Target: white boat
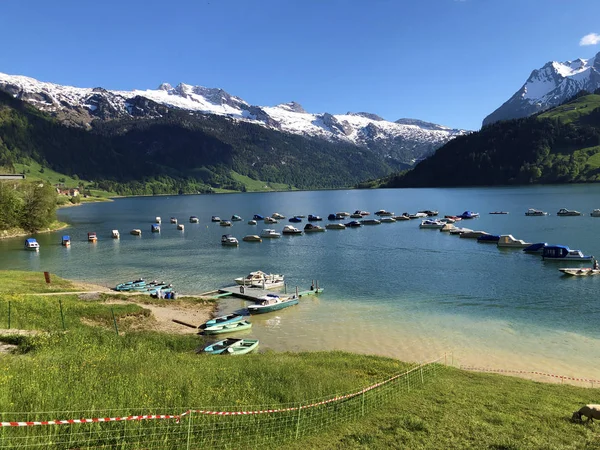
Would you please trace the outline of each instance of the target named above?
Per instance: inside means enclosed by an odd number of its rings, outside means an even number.
[[[326,225],[327,230],[328,229],[345,229],[346,227],[344,224],[340,223],[330,223]]]
[[[211,222],[220,222],[221,220],[219,216],[212,216],[211,218]]]
[[[484,231],[476,231],[472,230],[470,231],[464,231],[462,234],[461,232],[459,238],[465,238],[476,239],[482,236],[490,234]]]
[[[112,230],[111,235],[111,237],[115,239],[119,239],[120,238],[120,234],[118,230]]]
[[[569,210],[564,208],[562,208],[555,214],[558,216],[580,216],[581,214],[581,212],[573,210]]]
[[[271,217],[274,219],[279,220],[285,219],[285,216],[276,212],[277,213],[273,213]]]
[[[383,223],[395,223],[396,221],[393,217],[389,216],[385,216],[387,217],[381,217],[380,221]]]
[[[243,241],[250,242],[262,242],[262,238],[258,235],[246,235],[243,239]]]
[[[600,269],[588,268],[558,268],[560,269],[558,270],[567,275],[574,276],[587,276],[596,275],[600,274]]]
[[[544,216],[548,215],[548,213],[543,211],[531,208],[527,210],[528,211],[524,214],[527,216]]]
[[[238,239],[231,235],[227,234],[226,235],[222,235],[221,242],[222,245],[227,246],[237,246],[240,244],[239,243]]]
[[[171,217],[170,219],[170,223],[175,224],[177,224],[177,219],[175,217]]]
[[[224,227],[228,227],[232,226],[232,222],[228,220],[220,220],[219,224]]]
[[[423,220],[419,226],[419,228],[442,229],[446,224],[447,223],[437,220]]]
[[[161,217],[159,216],[158,215],[155,219],[155,223],[156,223],[160,224],[161,222]]]
[[[381,210],[376,211],[378,212],[373,213],[378,216],[394,216],[394,213],[392,212],[387,211],[383,209]],[[426,215],[427,214],[423,215],[426,216]]]
[[[594,209],[591,213],[590,215],[593,217],[600,217],[600,209]]]
[[[532,243],[523,241],[524,240],[516,239],[511,235],[500,235],[500,238],[497,243],[497,247],[516,248],[524,248],[528,247],[532,245]]]
[[[336,212],[335,215],[339,218],[345,218],[350,216],[350,213],[346,212]]]
[[[453,235],[461,235],[466,232],[473,232],[473,230],[468,228],[462,227],[458,227],[454,226],[453,228],[449,230],[449,233]]]
[[[262,286],[264,282],[265,287],[273,287],[271,288],[282,287],[284,284],[284,275],[278,274],[268,274],[259,270],[259,271],[250,272],[250,274],[245,277],[234,278],[234,280],[238,285],[249,286]]]
[[[449,232],[457,227],[452,223],[445,223],[443,227],[441,229],[440,227],[440,232]]]
[[[134,229],[130,231],[130,234],[133,235],[137,236],[141,236],[142,232],[140,229]]]
[[[278,220],[272,217],[265,217],[264,219],[264,223],[267,224],[274,224],[278,223]]]
[[[30,238],[25,240],[24,245],[25,249],[31,251],[39,251],[40,246],[38,242],[34,238]]]
[[[257,225],[257,221],[253,219],[252,219],[248,221],[248,224],[251,225]]]
[[[408,215],[409,219],[415,219],[424,218],[428,217],[426,213],[418,212],[417,213]]]
[[[593,256],[584,255],[580,250],[573,250],[566,246],[556,245],[543,247],[542,258],[546,261],[590,261],[594,259]]]
[[[184,231],[184,225],[182,224],[177,224],[177,230]]]
[[[302,235],[303,233],[301,230],[291,225],[285,225],[283,229],[282,234],[289,235]]]
[[[278,238],[282,235],[281,234],[273,229],[263,229],[261,232],[260,236],[263,238]]]
[[[199,223],[199,218],[196,216],[190,216],[189,221],[191,223]]]

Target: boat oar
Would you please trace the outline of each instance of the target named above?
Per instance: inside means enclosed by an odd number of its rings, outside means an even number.
[[[196,329],[198,327],[190,324],[176,319],[172,319],[173,322],[183,325],[187,327]]]

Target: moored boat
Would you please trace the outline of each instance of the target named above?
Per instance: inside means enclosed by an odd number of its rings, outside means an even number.
[[[71,245],[71,241],[70,236],[66,235],[65,235],[63,236],[62,237],[61,244],[66,247],[70,246]]]
[[[440,213],[436,210],[420,210],[419,213],[424,213],[429,217],[437,216]]]
[[[127,291],[145,289],[146,285],[146,283],[144,279],[140,278],[140,279],[132,281],[121,283],[117,285],[114,289],[114,290],[119,291]]]
[[[468,211],[464,211],[459,217],[460,217],[463,219],[471,219],[479,217],[479,213],[474,212],[467,210]]]
[[[283,287],[284,281],[284,275],[278,274],[268,274],[259,270],[259,271],[250,272],[250,274],[245,277],[240,277],[233,279],[237,284],[246,286],[251,285],[255,285],[257,286],[262,285],[263,281],[267,282],[271,285],[278,283]]]
[[[170,223],[175,224],[177,224],[177,218],[173,217],[170,218]]]
[[[219,224],[224,227],[228,227],[232,226],[232,222],[228,220],[220,220]]]
[[[162,219],[160,218],[162,217],[159,216],[155,217],[155,223],[156,223],[160,224]]]
[[[490,234],[484,231],[476,231],[472,230],[470,231],[465,231],[461,233],[460,234],[460,238],[465,238],[476,239],[484,235],[488,234]]]
[[[559,268],[559,271],[566,275],[573,276],[584,276],[599,275],[600,273],[600,269],[588,268]]]
[[[382,209],[377,211],[374,214],[378,216],[394,216],[394,213],[392,212],[387,211],[387,210]]]
[[[204,348],[203,352],[211,354],[235,355],[246,354],[258,347],[259,340],[255,339],[237,339],[229,338],[212,344]]]
[[[289,222],[294,223],[298,223],[302,222],[302,219],[299,217],[295,216],[291,218],[290,217]]]
[[[302,230],[299,229],[291,225],[287,225],[283,227],[282,234],[287,235],[301,235],[303,234]]]
[[[446,223],[438,220],[434,220],[428,219],[427,220],[423,220],[419,226],[419,228],[440,229],[444,227],[445,224]]]
[[[340,223],[330,223],[326,225],[326,229],[345,229],[346,227],[344,224]]]
[[[277,238],[281,237],[281,234],[273,229],[263,229],[261,232],[260,237],[265,238]]]
[[[580,250],[576,250],[570,249],[568,246],[554,245],[552,246],[546,246],[543,248],[542,257],[545,261],[591,261],[593,258],[593,256],[584,255]]]
[[[210,327],[214,326],[235,323],[244,320],[244,316],[239,314],[232,313],[230,314],[216,317],[207,321],[207,322],[203,324],[198,327],[200,329],[205,329],[206,327]]]
[[[273,294],[268,294],[265,296],[260,298],[259,301],[260,303],[248,306],[248,310],[250,314],[261,314],[275,311],[289,307],[298,304],[299,300],[295,296],[285,299],[283,299],[277,295]]]
[[[159,233],[160,231],[160,226],[157,224],[152,224],[151,227],[151,232],[155,233]]]
[[[512,235],[508,234],[509,235],[501,235],[497,243],[497,247],[512,248],[525,248],[529,247],[533,244],[519,239],[514,238]]]
[[[345,224],[347,226],[345,227],[353,228],[357,228],[362,226],[362,224],[358,221],[356,219]]]
[[[580,216],[581,214],[581,212],[573,210],[569,210],[565,208],[561,208],[556,214],[558,216]]]
[[[178,224],[177,225],[177,230],[184,231],[184,225],[180,223]]]
[[[381,224],[381,221],[377,219],[364,219],[360,221],[363,225],[376,225]]]
[[[280,220],[285,219],[285,216],[276,212],[272,214],[271,217],[277,220]]]
[[[252,219],[248,221],[248,224],[251,225],[257,225],[257,221],[253,219]]]
[[[397,221],[391,216],[385,216],[380,218],[381,223],[394,223]]]
[[[472,232],[473,232],[473,230],[465,227],[458,227],[454,226],[449,230],[449,234],[456,235],[461,235],[465,233]],[[480,236],[475,236],[478,237]]]
[[[134,229],[130,231],[130,234],[133,235],[137,236],[141,236],[142,232],[140,229]]]
[[[252,235],[248,235],[244,236],[243,241],[250,242],[262,242],[262,238],[258,235],[254,235],[256,234]]]
[[[593,217],[600,217],[600,209],[595,209],[589,214]]]
[[[115,239],[119,239],[120,238],[120,234],[118,230],[112,230],[111,235],[111,237]]]
[[[491,243],[495,244],[500,240],[500,236],[498,235],[486,234],[477,238],[477,242],[484,243]]]
[[[230,220],[233,222],[234,221],[240,221],[242,220],[241,216],[237,215],[234,214],[234,216],[233,214]]]
[[[231,323],[209,326],[205,327],[202,332],[203,334],[208,335],[212,335],[221,334],[239,331],[247,330],[252,327],[252,323],[244,320],[233,323]]]
[[[88,241],[91,242],[96,242],[97,240],[97,234],[94,232],[88,232],[87,235]]]
[[[191,223],[199,223],[199,218],[196,216],[190,216],[189,221]]]
[[[309,223],[305,225],[304,230],[305,233],[318,232],[324,232],[326,228],[316,225],[311,224],[313,223]]]
[[[265,224],[274,224],[278,223],[278,220],[272,217],[265,217],[263,220]]]
[[[260,220],[264,220],[264,216],[257,214],[256,213],[253,217],[253,220],[259,221]]]
[[[237,246],[240,244],[239,243],[238,239],[233,236],[229,234],[222,235],[220,243],[224,246]]]
[[[220,222],[221,220],[219,216],[212,216],[211,218],[211,222]]]
[[[531,208],[525,212],[526,217],[527,216],[544,216],[548,215],[548,213],[543,211]]]
[[[543,252],[543,248],[547,246],[548,244],[544,242],[545,243],[537,243],[533,244],[528,247],[524,248],[523,251],[529,253],[534,254],[532,253],[537,253],[541,254]]]
[[[323,220],[320,216],[316,215],[309,214],[307,220],[310,221],[321,221]]]
[[[509,214],[508,212],[504,211],[493,211],[495,212],[491,212],[488,214],[495,215],[504,215]]]
[[[33,238],[27,238],[24,243],[24,247],[26,250],[33,251],[39,251],[40,247],[38,242]]]

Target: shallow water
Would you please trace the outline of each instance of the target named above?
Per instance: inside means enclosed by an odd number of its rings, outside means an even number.
[[[481,213],[481,218],[463,222],[463,226],[496,234],[511,234],[526,241],[563,244],[600,257],[600,219],[588,216],[592,209],[600,207],[600,185],[451,189],[360,190],[130,198],[59,210],[59,219],[73,224],[69,230],[36,236],[42,248],[38,254],[22,250],[23,238],[0,241],[0,269],[48,270],[64,277],[111,285],[139,277],[170,281],[183,293],[197,293],[232,284],[232,279],[255,270],[285,274],[289,288],[307,289],[315,279],[326,291],[318,297],[304,297],[298,306],[251,319],[255,325],[246,335],[261,339],[261,349],[292,350],[339,349],[397,357],[406,360],[423,361],[451,352],[456,364],[542,371],[600,379],[600,341],[598,292],[600,277],[565,278],[556,270],[566,264],[542,261],[540,257],[431,230],[419,229],[417,220],[283,238],[254,243],[241,242],[242,236],[268,228],[282,229],[287,219],[276,225],[247,225],[252,214],[317,214],[325,218],[331,212],[386,209],[398,213],[435,208],[443,214],[459,214],[468,209]],[[237,213],[245,219],[227,229],[209,221],[213,214],[226,219]],[[220,307],[222,311],[244,310],[246,302],[236,299],[224,299]],[[228,232],[241,239],[239,248],[221,247],[220,236]],[[555,212],[564,207],[585,213],[580,217],[556,217]],[[548,217],[525,217],[528,207],[550,212]],[[161,234],[149,232],[155,216],[163,217]],[[85,240],[88,230],[97,232],[100,240],[94,245]],[[59,245],[62,234],[69,234],[73,241],[70,249]],[[172,215],[185,225],[183,233],[168,221]],[[120,229],[121,240],[110,239],[111,229]],[[129,235],[130,229],[143,229],[142,238]],[[200,217],[199,225],[187,222],[191,214]],[[488,215],[497,210],[509,211],[509,215]]]

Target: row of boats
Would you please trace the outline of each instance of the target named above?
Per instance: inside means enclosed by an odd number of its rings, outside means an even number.
[[[592,256],[583,254],[581,250],[570,249],[567,245],[550,245],[546,242],[538,243],[527,242],[521,239],[517,239],[510,234],[502,235],[495,235],[482,231],[477,231],[467,228],[455,226],[455,221],[447,216],[445,219],[435,220],[425,220],[421,222],[420,228],[425,228],[438,229],[442,232],[448,232],[449,234],[458,235],[462,238],[468,238],[475,239],[480,243],[491,243],[500,248],[509,248],[522,249],[525,253],[541,255],[543,260],[550,261],[555,261],[586,262],[593,261],[593,267],[589,268],[560,268],[559,270],[566,275],[579,276],[583,276],[600,274],[600,268],[596,259]]]
[[[176,291],[174,289],[172,284],[155,280],[147,282],[142,278],[135,280],[122,283],[116,285],[113,290],[121,292],[136,292],[147,293],[156,298],[172,299],[176,299],[177,295]]]
[[[564,216],[562,217],[571,216],[579,216],[584,215],[580,212],[575,210],[570,210],[565,208],[561,208],[556,214],[558,216]],[[524,214],[527,216],[546,216],[549,214],[541,210],[531,208]],[[600,217],[600,209],[593,209],[589,216],[596,217]]]

